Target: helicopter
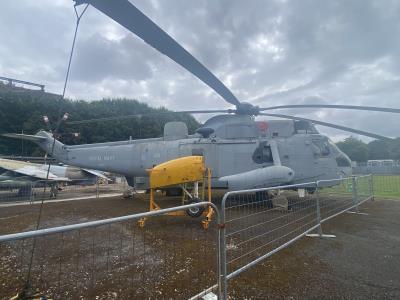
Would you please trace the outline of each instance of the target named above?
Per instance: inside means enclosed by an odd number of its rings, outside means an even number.
[[[260,188],[290,184],[298,184],[319,180],[347,177],[351,174],[351,160],[328,137],[318,132],[315,125],[325,126],[377,139],[391,139],[384,136],[331,123],[289,115],[270,113],[271,110],[291,108],[299,109],[312,108],[361,110],[394,113],[400,113],[400,109],[379,107],[344,105],[310,104],[263,107],[255,106],[250,103],[238,100],[232,92],[209,70],[133,4],[127,0],[75,0],[75,5],[87,4],[97,9],[142,39],[151,46],[174,61],[212,89],[223,99],[235,107],[231,109],[180,111],[191,114],[220,114],[210,118],[190,136],[187,127],[183,122],[170,122],[164,125],[163,137],[145,139],[78,145],[63,145],[53,134],[42,130],[34,135],[12,134],[3,134],[8,137],[25,139],[34,142],[59,161],[69,165],[121,174],[125,176],[129,185],[135,186],[135,178],[148,176],[147,170],[161,163],[184,156],[199,155],[204,157],[206,165],[212,170],[212,187],[232,190]],[[285,120],[257,120],[257,115],[278,118]]]

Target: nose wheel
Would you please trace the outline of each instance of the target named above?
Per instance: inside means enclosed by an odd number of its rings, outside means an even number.
[[[195,218],[200,217],[203,213],[205,209],[203,206],[196,206],[198,207],[193,207],[186,210],[187,215],[193,218]],[[197,198],[193,198],[189,200],[187,204],[192,204],[201,202],[201,199]]]

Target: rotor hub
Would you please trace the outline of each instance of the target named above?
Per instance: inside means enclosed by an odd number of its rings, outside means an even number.
[[[247,102],[241,102],[236,108],[236,113],[240,115],[253,115],[255,116],[259,114],[260,110],[259,106],[255,106]]]

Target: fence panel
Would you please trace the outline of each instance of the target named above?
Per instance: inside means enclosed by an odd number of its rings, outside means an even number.
[[[222,246],[223,250],[221,255],[224,266],[222,272],[224,279],[222,289],[226,298],[228,294],[227,289],[228,281],[253,266],[299,239],[314,230],[318,229],[318,233],[309,236],[332,237],[331,235],[323,235],[321,224],[326,221],[342,213],[353,209],[358,213],[358,205],[373,198],[373,180],[371,175],[357,177],[343,178],[331,180],[323,180],[306,184],[282,186],[272,188],[230,192],[225,195],[222,202],[222,222],[226,225],[222,232],[223,236]]]
[[[379,197],[396,198],[400,198],[400,175],[373,175],[373,186],[375,195]]]
[[[385,175],[400,175],[400,163],[397,163],[393,165],[392,165],[369,166],[365,164],[358,164],[352,168],[353,170],[353,174],[369,174],[380,175],[378,174]]]
[[[356,177],[357,189],[357,194],[358,202],[361,203],[367,199],[372,199],[373,197],[373,179],[372,175],[366,175],[362,176],[358,176]]]
[[[77,224],[74,230],[66,230],[67,226],[58,231],[35,237],[29,235],[16,241],[6,237],[0,237],[1,272],[0,277],[0,294],[7,298],[13,296],[25,285],[28,277],[32,290],[55,299],[146,299],[151,298],[186,299],[216,284],[218,280],[218,239],[216,222],[211,224],[209,230],[203,230],[198,219],[163,217],[164,211],[127,216],[124,220],[114,221],[103,220],[97,226]],[[146,227],[139,227],[137,220],[143,216],[147,216]],[[30,274],[29,269],[31,257],[31,249],[35,246]],[[182,210],[196,205],[189,205],[179,209],[175,208],[169,210]],[[216,287],[213,293],[217,293]]]
[[[0,182],[0,203],[10,202],[29,201],[31,198],[32,184],[30,183],[14,182]]]
[[[127,187],[126,182],[116,183],[109,183],[105,182],[101,183],[95,179],[80,180],[70,183],[64,183],[56,184],[51,181],[38,181],[33,184],[33,191],[32,201],[39,201],[43,199],[59,199],[82,198],[105,196],[111,196],[120,195]]]
[[[329,218],[337,214],[349,209],[358,202],[356,195],[357,195],[357,188],[355,187],[355,183],[354,178],[350,177],[348,178],[339,179],[331,180],[326,180],[318,181],[319,198],[321,215],[321,219],[324,220]]]
[[[12,183],[0,183],[0,202],[20,202],[29,201],[31,202],[44,200],[65,199],[99,197],[104,197],[120,195],[129,188],[125,180],[112,183],[104,182],[99,182],[94,178],[92,179],[84,179],[70,183],[64,182],[57,182],[46,180],[40,180],[33,182],[20,183],[16,182]]]
[[[256,263],[258,259],[267,257],[276,249],[301,235],[318,224],[316,205],[316,183],[293,185],[284,187],[272,188],[249,191],[242,191],[227,193],[222,201],[222,210],[224,214],[226,251],[226,262],[228,278],[233,277]]]

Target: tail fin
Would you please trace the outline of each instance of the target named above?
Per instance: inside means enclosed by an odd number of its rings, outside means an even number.
[[[34,135],[19,134],[13,133],[5,133],[7,134],[2,134],[2,136],[18,139],[28,140],[34,142],[38,143],[43,142],[47,140],[47,138],[42,136]]]
[[[33,142],[37,144],[45,151],[50,154],[53,152],[53,157],[61,161],[64,161],[66,154],[63,148],[64,144],[55,139],[54,148],[53,150],[53,143],[54,141],[53,136],[51,133],[41,130],[34,135],[20,134],[10,133],[2,134],[2,136],[18,139],[28,140]]]

